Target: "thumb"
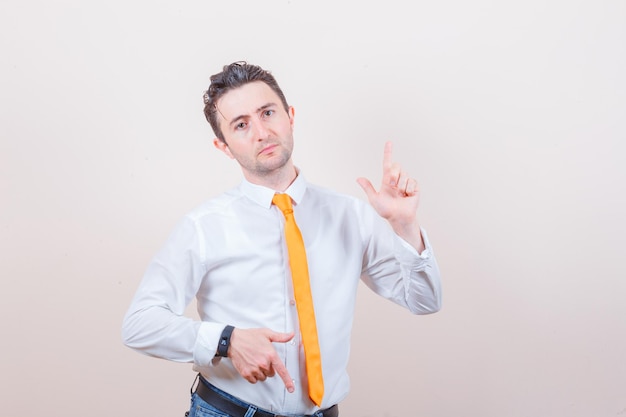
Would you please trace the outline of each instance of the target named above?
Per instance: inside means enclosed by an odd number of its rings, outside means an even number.
[[[357,177],[357,182],[361,187],[364,191],[369,199],[371,200],[371,198],[375,196],[376,192],[376,191],[371,183],[368,179],[362,177],[358,178]]]
[[[294,337],[294,333],[292,332],[288,333],[284,333],[276,332],[272,331],[269,335],[269,338],[270,342],[275,342],[284,343],[289,341]]]

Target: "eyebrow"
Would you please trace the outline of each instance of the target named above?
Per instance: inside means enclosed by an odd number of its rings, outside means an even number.
[[[271,102],[259,107],[256,111],[257,113],[261,112],[271,107],[275,107],[278,105],[275,103]],[[232,125],[237,123],[239,120],[244,119],[248,117],[248,115],[239,115],[231,120],[229,123],[229,126],[233,126]]]

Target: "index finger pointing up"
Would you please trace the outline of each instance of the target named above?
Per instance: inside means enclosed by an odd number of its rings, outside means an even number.
[[[392,154],[393,146],[391,141],[387,141],[385,144],[384,150],[383,161],[383,171],[386,172],[390,170],[392,166],[393,162],[392,161]]]

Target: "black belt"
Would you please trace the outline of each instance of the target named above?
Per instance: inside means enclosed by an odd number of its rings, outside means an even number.
[[[230,415],[238,417],[244,417],[249,408],[238,404],[223,396],[206,385],[208,382],[203,381],[201,377],[196,390],[199,397],[206,402],[227,413]],[[324,417],[338,417],[338,406],[335,405],[322,411]],[[258,409],[254,414],[254,417],[282,417],[282,415],[272,413]],[[306,415],[305,417],[314,417],[314,415]]]

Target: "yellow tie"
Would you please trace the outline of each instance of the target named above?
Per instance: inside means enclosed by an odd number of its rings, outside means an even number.
[[[313,303],[310,286],[306,254],[303,240],[293,214],[291,199],[288,194],[275,194],[272,202],[282,211],[285,218],[285,232],[295,297],[304,349],[309,386],[309,396],[316,405],[321,406],[324,391],[320,351]]]

